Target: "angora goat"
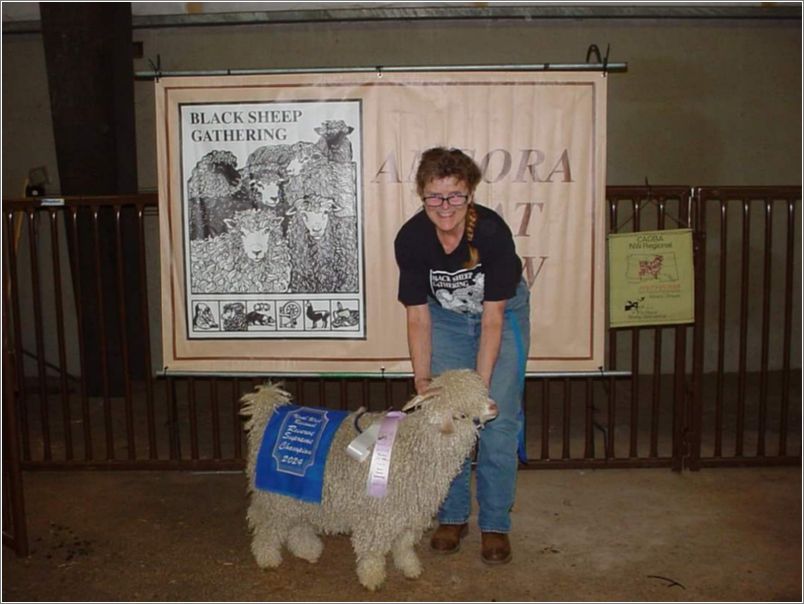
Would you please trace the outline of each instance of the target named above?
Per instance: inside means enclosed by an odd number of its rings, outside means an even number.
[[[324,547],[317,534],[350,533],[357,564],[359,582],[372,591],[385,581],[385,556],[391,550],[395,565],[406,577],[417,578],[423,569],[413,548],[428,527],[446,495],[450,484],[471,452],[480,426],[497,415],[497,409],[479,375],[469,369],[446,372],[434,380],[428,392],[409,401],[403,411],[414,409],[399,422],[391,456],[386,497],[378,498],[367,495],[367,481],[371,459],[359,462],[346,453],[347,446],[358,434],[355,427],[355,411],[344,419],[333,439],[325,467],[321,503],[315,504],[255,488],[256,460],[267,423],[275,408],[290,402],[290,395],[275,385],[265,385],[243,397],[242,415],[248,418],[245,425],[248,435],[248,465],[250,501],[247,518],[253,533],[251,548],[259,567],[276,567],[281,563],[283,543],[297,557],[316,563]],[[358,420],[363,430],[382,417],[383,413],[366,413]]]

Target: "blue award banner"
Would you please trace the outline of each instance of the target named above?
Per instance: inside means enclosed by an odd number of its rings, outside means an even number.
[[[336,431],[349,412],[318,408],[304,407],[290,404],[277,407],[266,426],[256,464],[255,486],[260,489],[296,498],[311,503],[321,503],[324,470],[328,451]]]

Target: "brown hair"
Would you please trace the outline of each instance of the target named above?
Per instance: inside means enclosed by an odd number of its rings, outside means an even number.
[[[470,194],[473,193],[481,178],[481,172],[474,160],[460,150],[455,148],[449,149],[442,147],[437,147],[426,150],[422,153],[416,176],[417,193],[421,197],[427,184],[435,179],[454,177],[468,186]]]
[[[481,172],[474,160],[459,149],[454,148],[434,147],[423,152],[420,161],[416,175],[417,195],[422,196],[425,188],[432,180],[450,177],[454,177],[457,181],[465,183],[469,190],[469,195],[473,194],[481,179]],[[479,262],[479,254],[476,248],[472,245],[477,219],[476,209],[472,200],[468,206],[467,211],[465,232],[468,244],[470,257],[464,265],[465,268],[471,268]]]

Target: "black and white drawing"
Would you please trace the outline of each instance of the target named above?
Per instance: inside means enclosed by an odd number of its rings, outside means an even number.
[[[435,295],[441,306],[447,309],[459,312],[475,314],[482,312],[484,295],[484,273],[473,270],[464,270],[454,273],[448,273],[444,271],[431,271],[430,279]]]
[[[193,317],[189,337],[354,337],[352,326],[361,337],[365,332],[364,315],[361,173],[361,118],[359,101],[181,104],[184,199],[185,271],[188,314]],[[195,321],[201,303],[213,309],[217,301],[220,317]],[[336,316],[337,307],[348,310]]]
[[[193,329],[196,330],[204,331],[216,329],[219,327],[216,316],[209,303],[204,302],[196,302],[194,306],[193,321]]]
[[[354,300],[352,301],[348,300],[342,301],[338,300],[335,304],[335,308],[332,313],[331,325],[333,329],[348,330],[352,330],[356,329],[360,322],[360,314],[358,301]]]

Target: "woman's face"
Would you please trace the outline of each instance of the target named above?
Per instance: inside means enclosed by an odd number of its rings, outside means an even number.
[[[438,230],[447,233],[462,235],[466,217],[468,204],[472,200],[468,187],[464,181],[460,181],[452,176],[431,180],[425,187],[422,194],[426,214]],[[439,200],[438,197],[445,198]]]

